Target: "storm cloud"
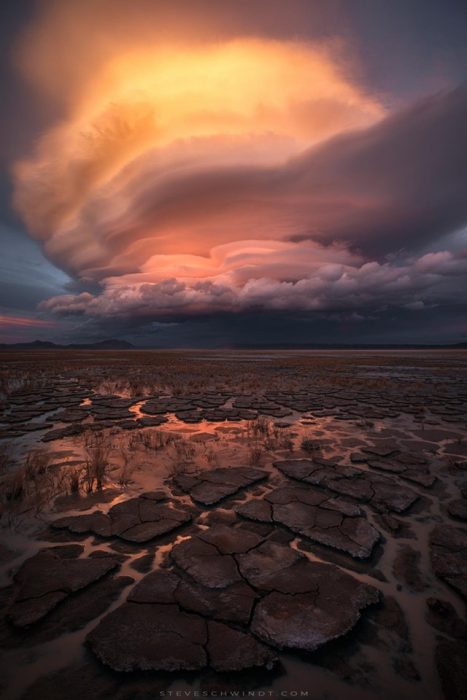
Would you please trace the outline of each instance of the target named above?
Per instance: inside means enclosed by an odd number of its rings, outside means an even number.
[[[190,313],[223,310],[237,311],[253,307],[311,309],[371,306],[386,298],[401,305],[458,292],[458,277],[467,271],[462,253],[439,252],[444,237],[467,223],[467,134],[463,125],[467,107],[467,87],[463,87],[426,98],[400,113],[386,117],[373,126],[335,137],[294,157],[279,166],[200,165],[201,156],[188,158],[172,172],[161,169],[158,153],[146,153],[114,178],[103,196],[85,206],[79,222],[61,242],[62,249],[81,275],[99,281],[103,294],[53,298],[41,308],[97,314],[154,313],[156,317],[185,309]],[[92,232],[94,258],[89,259],[83,246],[81,231]],[[123,211],[114,213],[117,201],[127,202]],[[434,242],[438,252],[422,254]]]
[[[410,50],[367,4],[313,3],[294,0],[287,14],[281,2],[225,3],[215,8],[204,0],[188,0],[183,19],[173,3],[138,0],[133,3],[85,0],[77,6],[57,2],[41,3],[14,49],[14,62],[42,110],[43,128],[11,165],[14,210],[49,262],[62,272],[54,288],[29,291],[22,305],[30,305],[37,293],[39,318],[66,317],[81,328],[93,323],[140,324],[267,313],[343,314],[347,318],[373,318],[391,308],[413,314],[453,304],[465,293],[467,236],[467,84],[457,82],[460,44],[454,26],[450,25],[449,80],[431,69],[425,82],[408,63],[412,52],[427,61],[427,47],[413,35]],[[387,48],[371,62],[374,29]],[[397,2],[387,19],[413,16]],[[420,87],[407,97],[410,76]],[[400,95],[387,89],[399,79]],[[387,42],[391,35],[395,43],[392,55]],[[426,26],[427,34],[435,36],[437,28]],[[392,66],[391,80],[382,80]]]

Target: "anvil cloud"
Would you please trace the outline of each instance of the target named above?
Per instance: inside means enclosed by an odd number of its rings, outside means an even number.
[[[467,271],[463,250],[450,250],[443,240],[467,224],[467,88],[463,86],[418,99],[408,106],[396,106],[363,86],[356,68],[337,42],[244,35],[194,36],[192,31],[149,32],[143,15],[131,11],[131,19],[140,30],[140,42],[133,28],[126,37],[119,22],[109,34],[107,17],[96,9],[90,34],[90,3],[86,3],[71,26],[70,13],[57,3],[29,33],[16,54],[23,71],[43,99],[60,105],[61,118],[47,128],[32,153],[14,164],[15,208],[52,262],[95,291],[55,296],[41,303],[41,309],[63,314],[154,318],[256,309],[319,310],[365,309],[392,304],[415,309],[458,296]],[[50,71],[55,49],[44,39],[54,33],[71,36],[69,50],[62,45],[63,70]]]

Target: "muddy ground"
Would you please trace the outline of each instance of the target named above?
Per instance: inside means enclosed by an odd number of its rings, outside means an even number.
[[[0,600],[0,693],[5,699],[144,698],[252,693],[259,697],[306,697],[342,700],[463,698],[467,684],[467,526],[467,352],[446,351],[284,351],[268,352],[33,351],[1,355],[0,487],[1,491]]]

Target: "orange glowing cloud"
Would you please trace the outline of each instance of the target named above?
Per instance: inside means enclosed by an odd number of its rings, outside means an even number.
[[[209,210],[203,223],[197,215],[189,232],[180,229],[176,219],[194,204],[187,198],[181,202],[170,194],[171,181],[181,175],[196,179],[209,168],[262,167],[278,166],[307,148],[343,131],[367,126],[383,116],[383,108],[348,78],[325,46],[263,39],[236,39],[215,44],[157,45],[139,50],[132,46],[121,46],[118,54],[108,57],[69,99],[68,116],[40,139],[35,155],[15,165],[15,204],[34,235],[43,241],[47,255],[76,274],[86,276],[93,269],[112,268],[112,257],[124,258],[128,252],[129,268],[148,262],[129,248],[139,239],[143,239],[150,258],[158,253],[207,254],[215,244],[272,235],[268,230],[270,217],[261,222],[248,201],[235,218],[229,218],[228,205],[224,216],[211,223]],[[133,240],[123,242],[116,229],[132,217],[134,195],[128,181],[146,167],[145,159],[151,159],[154,198],[163,198],[160,215],[133,236]],[[100,226],[93,226],[91,219],[97,217]]]

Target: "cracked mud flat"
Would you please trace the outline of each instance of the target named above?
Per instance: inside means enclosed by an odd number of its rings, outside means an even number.
[[[2,517],[0,609],[0,695],[6,699],[153,698],[165,693],[260,691],[280,698],[303,692],[314,698],[368,700],[462,698],[467,686],[467,624],[464,616],[467,593],[467,354],[365,352],[125,353],[27,353],[3,358],[5,393],[0,426]],[[89,465],[98,453],[106,469],[90,477]]]

